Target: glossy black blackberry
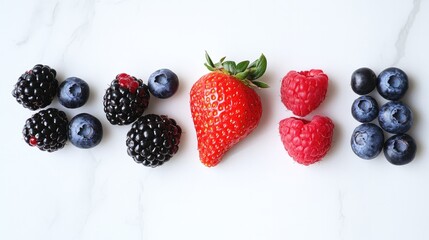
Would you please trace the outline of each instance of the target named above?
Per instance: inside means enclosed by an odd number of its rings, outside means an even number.
[[[178,151],[180,139],[182,131],[174,119],[168,118],[167,116],[163,115],[148,114],[139,118],[134,124],[133,122],[131,129],[128,133],[126,142],[128,155],[132,157],[136,162],[151,167],[157,167],[170,160],[171,157]]]
[[[67,130],[68,122],[66,114],[64,112],[54,108],[49,108],[40,111],[32,116],[31,118],[27,119],[23,129],[23,133],[24,139],[30,146],[37,146],[40,150],[44,151],[53,152],[59,149],[63,148],[67,140]]]
[[[32,110],[36,110],[48,106],[52,101],[54,97],[57,93],[58,86],[58,82],[56,78],[56,71],[45,65],[37,64],[30,70],[21,75],[18,80],[14,87],[12,94],[16,99],[18,103],[22,104],[24,107]]]
[[[125,74],[119,74],[112,82],[109,88],[107,89],[103,99],[104,111],[109,122],[114,125],[126,125],[131,123],[141,116],[148,106],[150,98],[149,91],[147,85],[143,83],[143,81]]]

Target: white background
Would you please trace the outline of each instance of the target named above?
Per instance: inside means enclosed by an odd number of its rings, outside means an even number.
[[[428,113],[426,105],[429,83],[428,57],[429,53],[429,2],[420,0],[310,1],[283,1],[277,0],[255,1],[198,1],[194,0],[176,1],[108,1],[0,0],[1,131],[0,190],[0,239],[239,239],[429,239],[429,158],[426,145]],[[232,60],[254,60],[263,52],[268,60],[268,70],[262,79],[272,87],[258,92],[262,99],[264,113],[259,126],[248,138],[233,148],[216,168],[208,168],[199,163],[196,138],[189,108],[189,91],[193,83],[207,71],[203,66],[205,49],[216,60],[224,56]],[[389,66],[397,66],[407,72],[411,86],[404,100],[414,110],[415,124],[410,132],[419,146],[415,160],[408,165],[399,167],[389,164],[382,155],[370,161],[357,158],[350,149],[350,135],[358,123],[350,115],[350,106],[357,95],[350,89],[350,75],[356,68],[368,66],[378,73]],[[65,109],[55,99],[52,105],[65,111],[70,119],[78,113],[87,112],[99,118],[104,127],[104,137],[99,146],[89,150],[79,149],[70,144],[56,153],[45,153],[24,143],[21,131],[24,123],[34,112],[20,106],[10,94],[19,75],[38,63],[46,64],[57,70],[59,82],[74,75],[88,81],[92,93],[87,104],[79,109]],[[117,73],[125,72],[145,80],[158,68],[170,68],[180,77],[180,86],[176,95],[166,101],[152,98],[147,113],[168,114],[184,128],[179,152],[171,161],[155,170],[136,164],[126,153],[125,139],[129,126],[111,126],[104,116],[102,98],[105,90]],[[281,103],[279,90],[282,77],[290,70],[307,70],[313,68],[323,69],[330,79],[327,98],[307,119],[316,114],[328,115],[335,123],[334,145],[323,161],[308,167],[295,163],[283,148],[278,132],[278,121],[293,115]]]

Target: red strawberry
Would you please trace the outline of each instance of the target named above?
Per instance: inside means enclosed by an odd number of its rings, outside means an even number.
[[[279,130],[282,142],[289,155],[297,162],[304,165],[309,165],[319,161],[325,156],[330,149],[333,135],[334,125],[330,118],[322,116],[314,116],[310,122],[304,119],[300,119],[292,117],[281,120],[279,124]]]
[[[250,87],[266,88],[268,85],[262,82],[255,80],[263,75],[266,69],[266,60],[263,54],[262,56],[251,64],[247,61],[243,61],[237,64],[231,61],[224,61],[223,57],[219,63],[214,64],[206,52],[206,57],[207,61],[206,66],[211,72],[201,77],[192,87],[190,94],[190,104],[192,116],[196,131],[198,143],[198,147],[200,159],[203,164],[209,167],[216,166],[221,160],[224,154],[232,147],[252,132],[257,126],[260,120],[262,113],[262,107],[259,95]]]
[[[302,117],[305,116],[318,107],[325,98],[327,90],[328,84],[328,78],[326,74],[324,74],[322,70],[311,70],[309,71],[300,71],[302,72],[291,71],[283,78],[281,86],[281,99],[285,106],[295,114]]]

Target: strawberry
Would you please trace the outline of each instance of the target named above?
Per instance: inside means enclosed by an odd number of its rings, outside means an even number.
[[[330,118],[316,115],[309,121],[292,117],[281,120],[279,124],[279,132],[285,149],[292,158],[299,163],[305,165],[309,165],[319,161],[325,156],[330,149],[333,135],[334,125]]]
[[[325,98],[327,92],[328,84],[328,76],[324,74],[322,70],[311,70],[309,71],[300,71],[302,72],[291,71],[283,78],[281,86],[281,99],[287,109],[291,110],[294,114],[302,117],[308,114],[319,106]]]
[[[262,108],[261,101],[259,96],[252,87],[267,88],[267,84],[256,80],[264,74],[267,62],[265,56],[262,54],[259,59],[250,64],[249,61],[243,61],[237,64],[231,61],[225,61],[223,57],[218,63],[214,64],[206,51],[206,61],[205,65],[211,72],[201,77],[192,87],[190,93],[190,106],[193,120],[197,136],[200,161],[208,167],[216,166],[221,160],[224,154],[232,147],[251,133],[257,126],[262,115]]]

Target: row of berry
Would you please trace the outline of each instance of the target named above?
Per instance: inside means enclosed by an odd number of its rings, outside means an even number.
[[[413,126],[413,115],[409,106],[399,100],[404,96],[408,89],[408,77],[406,73],[400,69],[392,67],[384,70],[377,76],[370,68],[360,68],[353,72],[351,80],[351,84],[353,91],[361,96],[354,101],[352,105],[351,112],[353,117],[362,124],[354,129],[351,139],[351,146],[354,153],[361,158],[366,159],[372,159],[378,156],[382,150],[387,160],[394,165],[403,165],[409,163],[414,159],[416,152],[416,144],[413,138],[405,133]],[[379,108],[376,100],[369,95],[375,88],[382,97],[389,101]],[[383,130],[394,135],[384,141],[384,135]],[[379,126],[370,122],[377,118]]]
[[[176,124],[175,120],[163,115],[150,114],[142,116],[149,103],[150,96],[149,92],[156,97],[167,98],[171,96],[177,91],[179,82],[177,75],[167,69],[161,69],[154,72],[150,77],[147,85],[141,80],[124,73],[117,75],[104,95],[104,108],[107,118],[111,124],[123,125],[135,122],[127,135],[126,144],[128,148],[128,153],[134,160],[147,166],[156,167],[167,161],[177,152],[181,133],[181,128]],[[44,151],[52,152],[63,148],[68,140],[74,145],[80,148],[91,148],[96,146],[101,142],[103,135],[103,128],[101,122],[95,117],[87,113],[81,113],[72,118],[69,122],[65,112],[54,108],[47,108],[36,113],[26,121],[23,130],[24,140],[31,146],[35,146]],[[20,76],[12,93],[18,102],[28,109],[35,110],[46,107],[51,104],[56,95],[60,103],[67,108],[79,108],[87,102],[90,92],[89,86],[84,80],[74,77],[68,78],[59,85],[56,76],[56,71],[48,66],[39,64]]]
[[[223,58],[215,64],[206,52],[206,67],[211,71],[195,82],[190,90],[190,107],[197,137],[200,162],[209,167],[215,166],[220,162],[227,151],[250,134],[259,124],[263,111],[260,97],[253,88],[268,88],[267,84],[258,80],[265,72],[267,65],[266,57],[262,54],[259,59],[251,63],[247,60],[239,62],[227,61]],[[174,73],[166,69],[162,69],[152,74],[147,85],[141,80],[127,74],[120,74],[112,81],[103,98],[104,111],[109,122],[114,125],[127,125],[133,123],[126,140],[127,152],[137,162],[149,166],[156,167],[167,161],[177,152],[182,130],[174,120],[162,115],[151,114],[142,116],[149,104],[150,94],[162,98],[167,98],[175,93],[178,87],[178,78]],[[311,121],[294,117],[282,120],[279,124],[280,137],[286,150],[293,159],[299,163],[307,165],[317,162],[325,156],[331,147],[334,125],[328,117],[315,116]],[[302,72],[291,71],[283,78],[280,92],[284,105],[296,115],[304,117],[319,106],[325,98],[328,86],[328,76],[321,70],[300,71]],[[45,66],[36,65],[34,69],[22,75],[15,86],[13,94],[18,102],[31,109],[42,108],[50,104],[57,91],[57,82],[54,70],[44,71]],[[46,120],[43,124],[36,127],[29,125],[29,130],[24,132],[24,137],[28,144],[42,146],[50,142],[45,139],[47,131],[43,129],[48,125],[56,124],[59,120]],[[371,77],[371,81],[366,81],[364,77],[354,73],[352,77],[352,86],[355,91],[369,93],[375,88],[375,73]],[[65,94],[75,98],[84,91],[79,84],[74,83],[58,90],[60,102],[62,89],[66,89]],[[82,138],[89,138],[95,129],[89,124],[79,126],[75,132]],[[352,138],[358,141],[356,145],[372,146],[373,142],[368,142],[372,133],[364,133]],[[397,81],[389,80],[385,85],[388,89],[397,87]],[[366,107],[371,101],[355,105],[363,111],[371,107]],[[403,151],[403,147],[396,147],[395,151]],[[402,115],[394,114],[401,117],[398,121],[402,123]],[[52,134],[53,138],[58,139],[57,134]],[[47,148],[52,151],[59,147]],[[401,145],[396,140],[395,145]]]
[[[319,161],[325,156],[330,149],[334,130],[334,124],[329,117],[316,115],[309,121],[295,117],[291,117],[281,120],[279,124],[279,131],[283,145],[290,156],[296,161],[304,165],[309,165]],[[300,71],[302,72],[290,71],[283,79],[281,85],[281,100],[287,108],[300,117],[304,117],[318,107],[324,100],[326,96],[328,87],[328,76],[321,70],[313,70],[307,71]]]

